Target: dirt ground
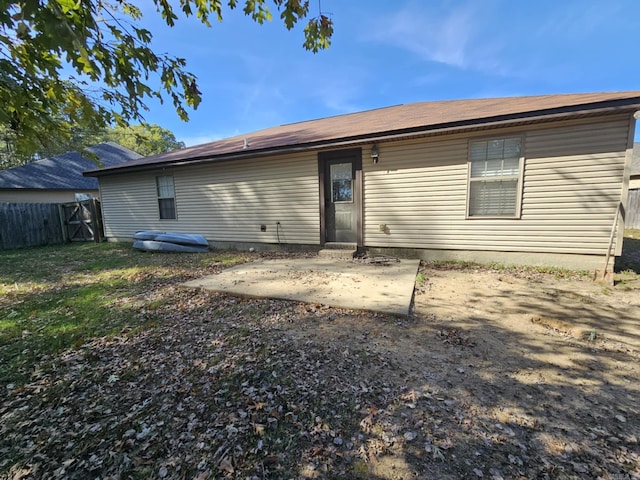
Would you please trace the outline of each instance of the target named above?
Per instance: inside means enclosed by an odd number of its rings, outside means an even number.
[[[0,456],[7,458],[3,478],[216,478],[260,479],[283,478],[456,479],[467,478],[514,479],[640,479],[640,283],[636,275],[611,287],[580,276],[564,277],[532,271],[421,265],[412,314],[408,319],[285,301],[242,299],[162,284],[137,302],[157,302],[161,298],[173,299],[155,310],[156,328],[85,345],[63,357],[44,361],[31,383],[7,393],[1,400]]]
[[[380,478],[474,478],[640,478],[640,415],[640,285],[637,280],[610,287],[583,278],[561,279],[529,271],[507,273],[488,269],[461,271],[424,267],[420,269],[425,281],[417,287],[412,322],[375,344],[393,359],[406,379],[409,399],[390,415],[392,424],[405,426],[405,440],[395,454],[372,467]],[[431,462],[438,448],[457,460],[451,469],[434,468]],[[421,442],[407,442],[406,431],[416,433]]]
[[[373,318],[340,317],[309,328],[289,330],[301,341],[338,342],[345,355],[363,349],[387,363],[390,383],[401,386],[402,393],[389,404],[367,415],[360,426],[380,442],[368,441],[379,454],[368,456],[367,475],[382,479],[437,478],[588,478],[621,479],[640,478],[640,282],[636,279],[610,286],[583,277],[561,278],[528,270],[507,272],[488,269],[454,269],[424,265],[419,269],[423,280],[417,284],[412,318],[392,324]]]

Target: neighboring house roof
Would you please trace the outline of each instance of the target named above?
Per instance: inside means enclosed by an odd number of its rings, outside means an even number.
[[[83,156],[76,151],[63,154],[5,170],[0,170],[0,189],[74,190],[78,191],[98,189],[97,179],[83,176],[84,171],[97,169],[98,165],[94,160]],[[107,142],[86,149],[96,155],[104,167],[112,167],[123,163],[127,161],[142,158],[142,156],[113,142]]]
[[[632,157],[631,169],[630,173],[632,178],[640,177],[640,142],[636,142],[634,145]]]
[[[224,160],[321,147],[352,145],[384,138],[436,133],[458,129],[469,129],[506,124],[523,123],[545,119],[568,118],[613,111],[627,111],[640,108],[640,91],[627,92],[555,95],[425,102],[402,105],[279,126],[180,150],[128,162],[119,166],[86,173],[92,176],[147,169],[162,166],[172,166],[201,161]]]

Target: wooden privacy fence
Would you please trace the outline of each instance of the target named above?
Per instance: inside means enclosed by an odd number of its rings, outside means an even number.
[[[629,190],[628,200],[626,212],[625,224],[625,228],[640,229],[640,189]]]
[[[69,241],[94,241],[99,242],[102,238],[101,218],[99,202],[95,200],[87,200],[87,201],[67,203],[60,205],[63,220],[63,224],[66,230],[66,236]]]
[[[26,203],[0,203],[0,249],[10,249],[45,245],[60,244],[70,241],[101,241],[103,237],[99,204],[95,199],[86,201],[61,204]]]

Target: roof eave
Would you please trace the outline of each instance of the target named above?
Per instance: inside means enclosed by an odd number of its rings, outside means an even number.
[[[176,160],[129,166],[116,166],[112,168],[94,170],[83,172],[83,176],[94,177],[171,168],[187,165],[197,165],[213,161],[221,162],[251,158],[259,158],[277,154],[302,152],[319,148],[325,149],[330,148],[352,146],[363,144],[373,141],[391,140],[401,138],[410,138],[414,136],[435,135],[479,128],[507,126],[524,122],[528,123],[569,119],[577,117],[629,112],[631,115],[640,108],[640,98],[633,98],[569,107],[562,107],[540,111],[527,112],[460,121],[379,132],[354,136],[289,145],[285,145],[261,149],[200,156]]]

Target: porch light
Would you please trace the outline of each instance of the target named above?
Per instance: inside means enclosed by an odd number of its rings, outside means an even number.
[[[371,157],[374,164],[377,164],[379,159],[379,153],[378,149],[377,144],[373,144],[371,148]]]

